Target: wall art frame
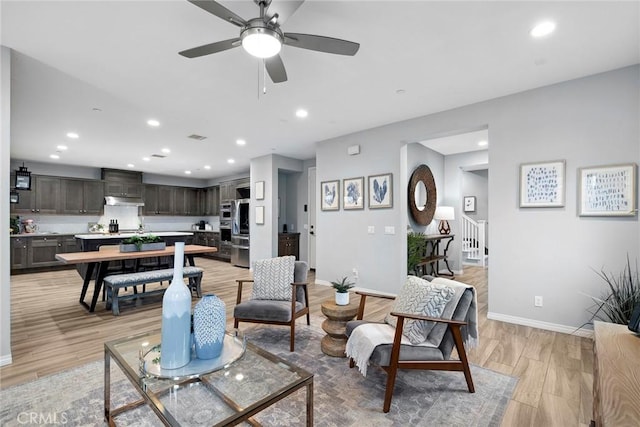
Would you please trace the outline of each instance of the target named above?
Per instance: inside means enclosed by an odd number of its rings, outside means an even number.
[[[11,190],[10,193],[10,203],[13,204],[18,204],[19,202],[19,192],[15,190]]]
[[[566,164],[565,160],[558,160],[544,162],[524,163],[520,165],[520,202],[519,206],[523,208],[548,207],[564,207],[565,203],[565,174]]]
[[[364,209],[364,177],[343,179],[343,209],[348,210],[359,210]]]
[[[376,209],[393,208],[393,178],[392,173],[385,173],[387,174],[372,175],[368,177],[368,205],[369,209]]]
[[[264,192],[264,188],[265,182],[263,181],[259,181],[255,183],[255,196],[256,200],[264,200],[265,197]]]
[[[468,213],[472,213],[476,211],[476,196],[464,196],[463,199],[463,212]]]
[[[578,169],[578,216],[633,216],[637,214],[636,184],[637,180],[637,164],[633,163],[624,164],[583,167]]]
[[[264,214],[264,206],[257,206],[255,212],[255,221],[257,225],[264,225],[265,221]]]
[[[321,210],[324,211],[336,211],[340,209],[340,180],[333,180],[321,182],[320,194]]]

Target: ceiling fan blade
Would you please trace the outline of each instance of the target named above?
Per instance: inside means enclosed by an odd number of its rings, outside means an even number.
[[[185,57],[190,58],[194,58],[203,56],[227,50],[236,47],[240,45],[240,38],[235,38],[226,40],[208,44],[193,48],[189,49],[179,52],[179,54]]]
[[[267,16],[268,15],[269,19],[273,17],[277,12],[278,16],[277,23],[281,25],[303,4],[305,0],[285,1],[283,0],[279,1],[275,0],[269,7]]]
[[[287,77],[286,70],[280,55],[276,55],[265,59],[265,66],[270,77],[273,83],[279,83],[287,81]]]
[[[247,21],[225,7],[213,0],[188,0],[189,2],[218,17],[237,26],[242,27],[246,26]]]
[[[346,55],[352,56],[356,54],[361,44],[344,40],[329,37],[314,35],[294,33],[284,33],[284,44],[300,48],[335,54]]]

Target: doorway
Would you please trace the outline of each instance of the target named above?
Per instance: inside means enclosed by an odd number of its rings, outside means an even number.
[[[316,269],[316,208],[317,204],[316,189],[316,167],[311,167],[308,171],[308,226],[307,230],[308,236],[307,243],[308,241],[308,261],[310,269]]]

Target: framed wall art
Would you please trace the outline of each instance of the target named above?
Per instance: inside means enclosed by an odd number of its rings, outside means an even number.
[[[264,195],[264,186],[265,182],[263,181],[259,181],[255,183],[255,196],[256,200],[263,200],[265,196]]]
[[[255,216],[256,214],[255,220],[256,224],[261,225],[263,225],[265,223],[264,214],[264,206],[258,206],[256,207]]]
[[[343,208],[347,210],[364,209],[364,177],[360,177],[356,178],[343,179]]]
[[[565,160],[520,164],[520,207],[563,207],[565,203]]]
[[[334,211],[339,210],[340,190],[339,186],[341,182],[338,180],[331,181],[325,181],[321,183],[321,211]]]
[[[376,175],[368,177],[368,196],[369,201],[368,203],[369,209],[388,208],[393,208],[393,184],[391,172],[386,174]]]
[[[463,211],[471,213],[476,211],[476,197],[474,196],[465,196],[463,199]]]
[[[579,186],[578,190],[579,202],[579,216],[632,216],[636,214],[636,186],[637,164],[625,164],[579,168],[578,173]]]

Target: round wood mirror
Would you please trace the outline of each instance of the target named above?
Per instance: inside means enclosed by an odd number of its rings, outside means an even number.
[[[435,181],[433,176],[429,167],[423,164],[417,167],[412,174],[409,182],[408,197],[409,208],[414,221],[421,225],[427,225],[432,221],[436,207],[437,195]]]

